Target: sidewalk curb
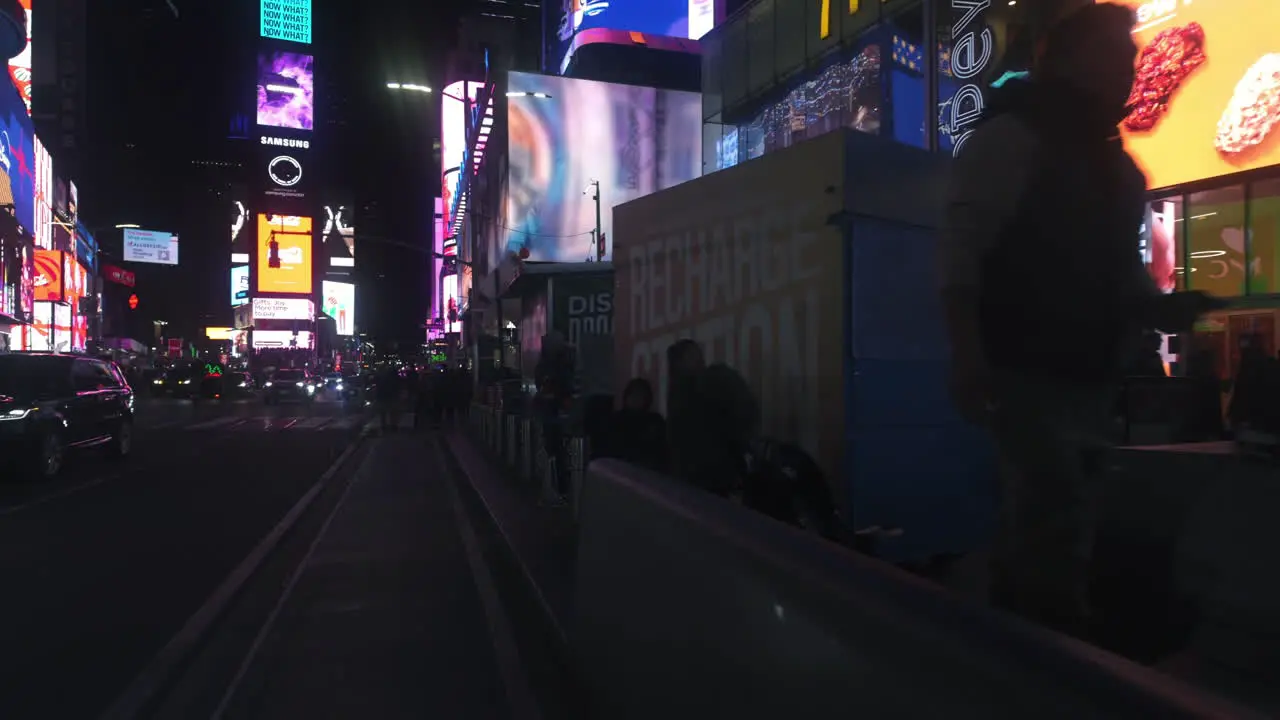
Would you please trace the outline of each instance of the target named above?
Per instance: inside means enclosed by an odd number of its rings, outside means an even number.
[[[442,449],[450,456],[458,467],[460,476],[465,482],[461,483],[472,502],[477,504],[484,510],[482,519],[501,540],[502,549],[508,560],[518,571],[520,582],[536,603],[538,612],[542,620],[552,631],[558,643],[557,655],[568,658],[568,641],[566,631],[529,568],[515,546],[514,542],[483,493],[476,487],[467,469],[454,452],[450,444],[448,435],[443,435]],[[456,434],[465,442],[474,443],[473,439],[463,430]],[[478,454],[482,454],[482,448],[475,448]],[[482,458],[484,462],[489,462],[489,458]]]
[[[275,526],[232,571],[161,650],[152,659],[101,716],[101,720],[132,720],[141,716],[159,699],[184,665],[192,658],[247,583],[338,472],[343,468],[369,435],[361,431],[331,465]]]

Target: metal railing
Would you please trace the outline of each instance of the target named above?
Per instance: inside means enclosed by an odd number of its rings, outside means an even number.
[[[542,502],[550,504],[569,503],[576,518],[590,450],[587,439],[574,434],[566,434],[559,452],[548,452],[542,421],[512,413],[501,415],[499,410],[485,405],[474,405],[469,415],[471,432],[478,442],[522,483],[536,483]]]

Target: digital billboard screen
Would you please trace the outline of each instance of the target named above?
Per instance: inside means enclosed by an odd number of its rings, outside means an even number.
[[[602,229],[606,239],[603,260],[612,256],[608,246],[614,206],[698,177],[701,173],[701,94],[516,72],[509,73],[508,106],[509,195],[504,247],[495,248],[498,257],[527,248],[532,261],[577,262],[597,257],[591,238],[597,220],[592,181],[599,181]],[[588,124],[578,121],[584,117],[593,119]]]
[[[354,210],[351,204],[344,205],[326,205],[324,211],[326,216],[322,236],[323,254],[327,259],[327,268],[351,268],[355,266],[354,252],[355,230],[353,222]]]
[[[250,267],[246,265],[231,268],[230,277],[231,307],[237,307],[243,305],[249,302],[250,294]]]
[[[229,217],[232,260],[233,264],[250,262],[249,255],[252,247],[254,231],[249,210],[242,199],[236,199],[231,202]],[[233,187],[233,193],[242,197],[248,193],[243,186]]]
[[[306,331],[293,332],[285,330],[254,330],[252,344],[254,349],[314,349],[314,339],[313,333]]]
[[[37,226],[34,209],[36,192],[35,181],[35,169],[34,132],[31,118],[18,89],[9,83],[0,83],[0,176],[0,204],[14,206],[14,216],[20,225],[34,233]]]
[[[313,129],[313,57],[305,54],[268,50],[260,53],[258,60],[257,109],[257,125],[309,131]]]
[[[714,2],[693,0],[614,0],[607,2],[592,0],[561,0],[557,34],[560,40],[567,43],[577,33],[587,29],[600,28],[696,39],[708,30],[705,15],[710,10],[714,23]],[[698,21],[691,32],[689,18],[691,9],[697,11]]]
[[[354,320],[355,288],[354,284],[326,280],[322,282],[322,312],[335,320],[337,336],[349,336],[354,335]]]
[[[1275,12],[1276,0],[1198,0],[1194,3],[1169,0],[1118,0],[1136,11],[1139,23],[1133,36],[1139,50],[1136,81],[1130,99],[1132,110],[1120,125],[1126,147],[1146,174],[1150,188],[1160,188],[1278,164],[1280,160],[1280,46],[1276,45],[1274,24],[1258,20]]]
[[[28,116],[31,112],[32,94],[32,63],[31,40],[32,18],[32,0],[18,0],[18,4],[25,15],[26,37],[26,44],[23,50],[17,55],[9,59],[8,64],[10,80],[23,100]]]
[[[64,264],[62,251],[39,249],[35,251],[34,268],[34,298],[36,302],[62,302],[64,298]]]
[[[257,297],[252,300],[252,312],[254,321],[265,320],[311,320],[315,317],[314,304],[310,299],[298,298],[269,298]]]
[[[260,0],[260,33],[263,38],[308,44],[311,42],[312,23],[312,0]]]
[[[444,304],[444,325],[446,333],[459,333],[462,329],[462,324],[459,317],[460,310],[459,301],[459,278],[458,274],[446,275],[442,280],[442,284]]]
[[[124,230],[124,261],[171,265],[177,265],[179,261],[179,237],[169,232],[129,228]]]
[[[257,291],[268,293],[310,294],[312,290],[312,218],[306,217],[258,214]]]

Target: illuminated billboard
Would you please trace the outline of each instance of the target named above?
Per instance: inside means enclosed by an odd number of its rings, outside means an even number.
[[[598,257],[592,236],[597,216],[592,182],[599,181],[601,223],[605,238],[603,260],[612,256],[608,246],[614,206],[693,179],[701,175],[701,94],[514,72],[509,74],[508,122],[509,192],[504,247],[496,248],[500,257],[527,247],[530,261],[578,262]],[[591,117],[593,122],[581,123],[573,118]]]
[[[305,350],[314,349],[314,338],[313,333],[306,331],[293,332],[285,330],[254,330],[252,343],[254,349],[300,349]]]
[[[458,274],[446,275],[442,280],[444,308],[444,325],[446,333],[459,333],[462,329],[462,324],[459,316],[460,310],[459,301]]]
[[[714,2],[694,0],[613,0],[609,2],[594,0],[561,0],[562,7],[559,15],[557,35],[561,42],[569,42],[575,34],[584,30],[599,28],[696,39],[710,29],[707,25],[706,15],[709,10],[714,25]],[[691,9],[698,13],[698,22],[691,28],[689,17]]]
[[[230,277],[231,307],[237,307],[243,305],[249,302],[250,294],[250,267],[247,265],[230,268]]]
[[[326,216],[322,236],[323,256],[327,258],[328,268],[351,268],[355,267],[354,248],[354,208],[348,203],[347,205],[326,205],[324,211]]]
[[[294,298],[271,298],[255,297],[252,301],[252,312],[254,321],[265,320],[311,320],[315,317],[314,304],[310,299]]]
[[[1280,104],[1276,99],[1280,89],[1280,54],[1277,50],[1274,24],[1258,21],[1275,13],[1276,0],[1211,0],[1193,3],[1168,0],[1117,0],[1137,11],[1139,24],[1133,36],[1139,48],[1136,82],[1130,100],[1132,109],[1121,125],[1125,145],[1148,177],[1149,188],[1160,188],[1280,164]]]
[[[260,0],[260,33],[263,38],[310,44],[312,28],[312,0]]]
[[[312,293],[312,218],[305,217],[259,214],[257,224],[258,228],[257,273],[257,291],[267,293],[308,294]]]
[[[33,137],[31,144],[36,160],[36,167],[32,169],[33,184],[32,189],[35,196],[32,206],[32,219],[36,224],[31,233],[36,239],[36,247],[42,247],[46,250],[54,250],[54,160],[38,137]]]
[[[35,251],[34,268],[34,298],[36,302],[62,302],[64,298],[64,268],[63,253],[59,251],[38,249]]]
[[[236,199],[231,202],[230,213],[231,263],[236,264],[246,264],[250,262],[250,253],[253,243],[254,228],[250,223],[251,216],[245,202],[241,199]],[[233,188],[233,195],[242,197],[248,193],[243,186]]]
[[[441,154],[443,221],[446,228],[450,228],[454,224],[453,205],[459,185],[460,171],[466,152],[466,114],[470,106],[475,103],[483,83],[458,81],[448,86],[441,95]],[[461,100],[465,97],[467,102]]]
[[[171,265],[177,265],[179,260],[179,237],[169,232],[129,228],[124,230],[124,261]]]
[[[31,231],[37,227],[34,206],[36,192],[33,159],[35,138],[31,118],[19,90],[6,82],[0,89],[0,176],[0,204],[13,206],[15,217],[19,224]]]
[[[260,53],[258,63],[257,106],[257,125],[309,131],[313,129],[313,59],[311,55],[268,50]]]
[[[10,80],[24,102],[28,116],[31,112],[32,96],[32,58],[31,45],[32,15],[31,0],[18,0],[18,4],[25,15],[26,37],[26,44],[24,49],[17,55],[9,59],[8,63]]]
[[[354,323],[355,285],[350,283],[337,282],[325,280],[322,284],[322,312],[335,320],[337,336],[349,336],[354,335]]]

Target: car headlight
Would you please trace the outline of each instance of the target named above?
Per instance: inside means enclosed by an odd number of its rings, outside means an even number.
[[[187,379],[189,380],[183,380],[179,383],[183,385],[187,385],[191,384],[191,380]]]
[[[239,387],[247,387],[247,382],[241,382],[240,384],[239,382]]]
[[[28,408],[24,409],[16,409],[10,410],[0,416],[0,421],[20,420],[24,418],[32,412],[33,412],[34,408]]]
[[[336,388],[338,390],[343,390],[344,386],[342,383],[337,383]]]
[[[266,387],[272,387],[274,382],[270,381],[266,381],[263,386]]]
[[[304,386],[304,382],[297,382],[296,385],[298,387],[302,387]]]
[[[163,384],[163,380],[155,379],[157,380],[153,380],[153,384],[156,385],[161,385]]]

